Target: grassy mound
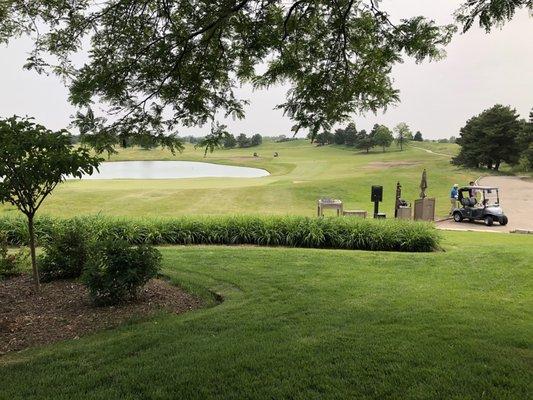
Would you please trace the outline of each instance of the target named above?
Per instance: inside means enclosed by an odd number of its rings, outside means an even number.
[[[69,219],[41,218],[36,221],[36,229],[38,240],[45,239],[54,233],[74,224],[79,225],[93,237],[123,239],[133,244],[147,243],[157,245],[169,244],[178,245],[199,244],[281,246],[293,247],[416,252],[428,252],[437,249],[439,244],[439,236],[432,224],[393,220],[370,220],[351,218],[313,218],[297,216],[231,216],[209,217],[187,217],[163,219],[146,218],[142,219],[92,216]],[[0,231],[6,232],[10,244],[20,245],[27,243],[27,232],[25,221],[19,218],[0,218]]]

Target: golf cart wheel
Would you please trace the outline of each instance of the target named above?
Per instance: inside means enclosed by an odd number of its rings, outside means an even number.
[[[456,212],[453,214],[453,218],[455,222],[462,222],[463,218],[461,213],[460,212]]]
[[[489,215],[484,218],[484,222],[486,226],[492,226],[493,224],[493,217]]]
[[[507,225],[508,221],[508,217],[506,216],[502,216],[499,222],[501,226],[502,225],[503,226]]]

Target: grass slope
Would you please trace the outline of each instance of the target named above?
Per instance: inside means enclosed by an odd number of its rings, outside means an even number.
[[[526,399],[531,394],[532,370],[532,271],[533,239],[529,236],[520,236],[454,232],[445,234],[445,253],[413,254],[241,247],[163,247],[165,272],[173,281],[205,297],[212,291],[224,295],[225,303],[179,316],[164,315],[84,338],[0,358],[1,399],[144,399],[263,399],[267,398],[306,399]]]
[[[378,148],[369,154],[361,153],[342,146],[315,147],[305,140],[280,143],[266,142],[261,146],[248,149],[219,150],[208,156],[207,161],[228,164],[266,168],[272,175],[264,178],[242,179],[123,180],[107,181],[70,181],[61,185],[45,203],[41,213],[66,217],[75,215],[100,213],[127,216],[171,216],[197,214],[241,214],[314,215],[316,211],[316,200],[321,197],[331,197],[343,199],[346,209],[363,209],[371,211],[370,186],[379,184],[384,186],[385,199],[381,209],[389,215],[393,213],[396,182],[400,181],[403,186],[403,197],[411,202],[418,197],[421,173],[424,168],[428,169],[429,195],[437,197],[438,214],[447,214],[449,204],[448,197],[450,187],[455,183],[466,183],[473,178],[477,178],[477,173],[450,165],[449,157],[428,153],[423,150],[410,147],[401,152],[394,146],[384,154]],[[203,152],[188,146],[183,154],[174,157],[169,152],[159,149],[148,151],[137,149],[122,150],[111,160],[184,160],[203,161]],[[452,145],[426,144],[437,152],[442,148],[445,154],[453,149]],[[0,206],[0,215],[16,213],[12,208]],[[258,152],[262,158],[252,158],[253,152]],[[278,152],[280,157],[274,158],[273,153]]]

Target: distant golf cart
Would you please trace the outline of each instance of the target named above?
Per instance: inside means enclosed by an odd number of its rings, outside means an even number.
[[[499,204],[499,189],[496,187],[472,186],[466,186],[458,189],[458,200],[461,206],[453,211],[453,218],[455,222],[462,222],[464,218],[472,222],[479,220],[483,220],[486,226],[492,226],[494,222],[498,222],[502,226],[508,224],[508,219]],[[478,203],[477,194],[481,193],[481,201]]]

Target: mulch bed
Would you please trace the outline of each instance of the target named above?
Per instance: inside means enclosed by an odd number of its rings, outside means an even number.
[[[90,302],[86,289],[79,281],[67,280],[44,283],[39,294],[34,291],[31,276],[23,275],[0,282],[0,356],[8,352],[17,351],[35,346],[44,345],[63,340],[77,338],[96,331],[117,326],[133,318],[149,316],[160,310],[164,310],[177,314],[201,307],[201,300],[160,279],[151,280],[141,291],[136,299],[123,305],[110,307],[94,307]]]

